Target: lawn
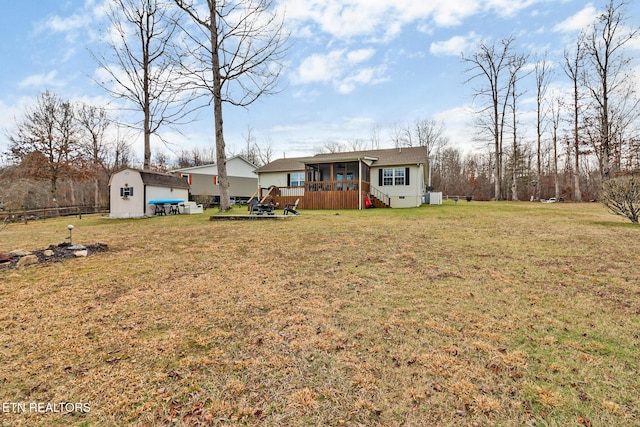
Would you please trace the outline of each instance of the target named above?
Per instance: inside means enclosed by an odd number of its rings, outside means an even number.
[[[0,425],[162,426],[167,425],[354,426],[603,426],[640,425],[640,229],[596,204],[542,203],[447,202],[443,205],[400,210],[334,211],[303,211],[301,216],[284,221],[208,221],[210,214],[157,217],[141,220],[109,220],[94,216],[73,217],[9,225],[0,231],[0,253],[15,249],[35,250],[65,241],[68,223],[74,224],[74,244],[106,243],[110,250],[87,257],[16,269],[0,269]]]

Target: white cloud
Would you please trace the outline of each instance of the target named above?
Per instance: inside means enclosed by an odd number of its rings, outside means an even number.
[[[348,62],[355,64],[365,61],[371,58],[375,53],[375,49],[359,49],[354,51],[348,52],[347,57]]]
[[[404,0],[279,0],[279,6],[286,10],[287,21],[294,29],[293,34],[300,37],[309,35],[308,26],[311,22],[324,33],[336,38],[343,39],[366,36],[378,41],[387,41],[396,37],[406,25],[414,24],[423,31],[432,27],[450,27],[462,25],[466,19],[480,12],[492,13],[502,17],[510,17],[524,9],[539,3],[545,3],[551,0],[432,0],[426,1]],[[424,21],[429,21],[431,25],[426,25]]]
[[[445,136],[449,137],[450,143],[454,146],[466,150],[471,150],[477,147],[478,143],[474,139],[475,132],[471,131],[474,125],[475,116],[473,107],[470,105],[464,105],[447,110],[442,111],[434,115],[434,119],[438,122],[444,123],[445,127]]]
[[[45,74],[39,74],[31,75],[19,82],[18,86],[21,88],[36,88],[59,87],[63,85],[63,83],[56,79],[57,75],[57,70],[53,70]]]
[[[361,49],[349,51],[345,49],[337,49],[325,54],[314,54],[304,59],[292,77],[294,84],[331,83],[339,93],[351,93],[358,85],[375,84],[385,80],[386,65],[371,67],[358,67],[372,58],[375,54],[375,49]]]
[[[45,25],[46,27],[55,32],[67,32],[79,29],[85,27],[87,24],[87,17],[79,14],[75,14],[68,17],[53,16],[49,18]]]
[[[582,10],[557,24],[553,28],[555,32],[570,32],[583,30],[592,23],[593,23],[598,13],[592,4],[587,4]]]
[[[454,36],[448,40],[437,42],[433,42],[430,46],[430,51],[433,55],[450,56],[458,56],[462,53],[468,51],[469,48],[474,48],[480,40],[480,36],[473,32],[472,32],[464,36]]]
[[[335,50],[325,55],[321,54],[314,54],[302,61],[294,78],[296,83],[328,82],[339,77],[342,74],[341,65],[344,61],[344,50]]]

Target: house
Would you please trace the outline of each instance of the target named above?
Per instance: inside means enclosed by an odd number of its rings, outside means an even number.
[[[171,172],[184,178],[190,186],[190,192],[193,198],[201,202],[207,202],[207,204],[213,204],[218,203],[220,194],[218,184],[218,168],[216,164],[209,164],[205,165],[183,168],[174,170]],[[230,186],[229,191],[231,199],[237,199],[248,200],[255,191],[258,184],[258,178],[254,171],[258,167],[241,156],[236,156],[227,160],[226,164],[228,177]]]
[[[189,196],[189,185],[184,178],[173,175],[148,171],[143,171],[131,168],[125,168],[112,175],[109,182],[110,192],[110,218],[137,218],[154,215],[154,205],[148,203],[152,200],[167,199],[187,201]]]
[[[396,208],[421,206],[426,190],[426,181],[427,153],[425,147],[404,147],[400,148],[338,153],[320,154],[311,157],[279,159],[256,170],[261,198],[269,197],[273,201],[281,205],[294,203],[296,199],[300,199],[299,209],[361,209],[365,207],[365,198],[369,197],[374,206]]]

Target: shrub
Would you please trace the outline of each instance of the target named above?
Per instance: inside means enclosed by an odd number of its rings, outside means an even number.
[[[629,219],[633,224],[638,224],[640,215],[640,176],[625,176],[612,179],[603,183],[602,190],[600,197],[600,201],[612,212],[617,215],[623,216]]]

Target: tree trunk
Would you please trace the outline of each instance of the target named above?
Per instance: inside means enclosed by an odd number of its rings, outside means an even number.
[[[581,201],[582,197],[580,187],[580,177],[579,158],[580,154],[579,123],[579,110],[578,106],[579,98],[579,91],[577,79],[574,79],[574,148],[575,154],[574,165],[575,169],[574,182],[574,201]]]
[[[557,141],[557,130],[558,129],[554,128],[553,143],[554,157],[553,161],[554,167],[554,197],[559,200],[560,194],[559,182],[558,171],[558,164]]]
[[[216,10],[216,0],[210,0],[210,25],[212,61],[214,116],[216,144],[216,155],[218,175],[218,183],[220,195],[220,203],[219,210],[223,212],[231,209],[229,190],[229,184],[226,167],[226,150],[224,138],[223,123],[221,81],[220,62],[218,46],[218,34]]]

